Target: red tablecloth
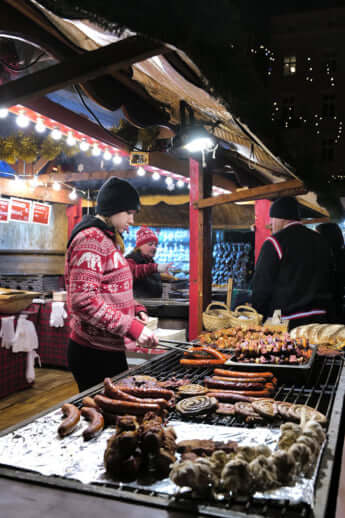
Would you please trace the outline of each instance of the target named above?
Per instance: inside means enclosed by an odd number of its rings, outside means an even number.
[[[26,365],[26,352],[14,353],[10,350],[0,347],[0,398],[4,397],[12,393],[25,388],[29,388],[31,385],[27,382],[25,377]],[[40,304],[31,304],[23,313],[28,314],[28,318],[37,326]],[[0,314],[0,321],[3,317],[10,316],[15,316],[15,327],[19,314],[14,315],[10,314]]]
[[[39,350],[38,352],[43,366],[48,365],[68,368],[67,355],[67,349],[69,337],[69,316],[64,320],[65,324],[64,327],[51,327],[49,323],[52,305],[52,301],[41,305],[38,326]]]

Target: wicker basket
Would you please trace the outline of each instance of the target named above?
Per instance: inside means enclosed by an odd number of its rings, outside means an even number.
[[[17,290],[13,290],[2,288],[0,288],[0,313],[3,314],[18,313],[24,310],[31,304],[33,299],[40,295],[38,292],[23,291]]]
[[[232,327],[250,328],[249,327],[261,325],[263,318],[263,316],[257,312],[253,307],[244,305],[245,306],[240,306],[236,307],[234,311],[230,312],[229,319],[229,325]],[[241,317],[247,317],[245,318],[239,318]]]
[[[220,302],[215,301],[208,305],[205,311],[202,315],[203,324],[204,328],[208,331],[213,331],[218,330],[224,328],[230,327],[230,320],[229,318],[231,313],[228,307],[224,304]],[[219,306],[224,309],[211,309],[212,306]]]

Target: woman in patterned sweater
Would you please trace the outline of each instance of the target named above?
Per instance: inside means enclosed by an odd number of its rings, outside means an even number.
[[[127,261],[124,256],[124,249],[121,235],[133,222],[134,215],[140,207],[137,191],[127,182],[112,176],[99,191],[96,204],[96,216],[85,216],[73,230],[67,248],[65,271],[68,309],[71,315],[71,331],[68,349],[68,363],[81,392],[102,381],[106,377],[111,377],[127,369],[126,349],[134,348],[137,342],[140,346],[155,347],[158,342],[154,333],[145,326],[148,318],[145,308],[137,304],[133,297],[133,276]],[[157,270],[157,264],[141,265],[141,269],[146,268],[146,276]]]

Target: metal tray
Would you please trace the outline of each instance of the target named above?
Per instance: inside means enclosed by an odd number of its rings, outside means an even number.
[[[265,371],[269,371],[275,374],[279,383],[291,382],[298,383],[307,383],[311,375],[317,349],[315,345],[310,345],[313,351],[312,354],[307,363],[300,365],[277,364],[267,363],[263,364],[238,362],[231,359],[227,360],[224,365],[229,367],[233,370],[252,371],[256,372]]]

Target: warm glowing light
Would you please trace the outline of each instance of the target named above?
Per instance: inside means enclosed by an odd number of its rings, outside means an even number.
[[[146,171],[143,167],[139,166],[141,167],[138,167],[137,171],[137,175],[140,176],[145,176],[146,172]]]
[[[8,109],[6,108],[0,108],[0,118],[3,119],[7,117],[8,115]]]
[[[97,144],[95,144],[92,149],[92,155],[96,157],[100,155],[101,154],[101,150]]]
[[[31,183],[34,188],[40,185],[40,182],[36,174],[31,180]]]
[[[120,164],[122,162],[122,158],[120,154],[116,153],[113,158],[113,163],[116,165]]]
[[[61,130],[57,128],[53,128],[50,134],[51,138],[57,141],[61,139],[62,135],[62,134]]]
[[[110,160],[112,157],[112,155],[108,149],[107,148],[104,152],[103,156],[104,160]]]
[[[80,147],[81,151],[84,151],[85,152],[89,150],[90,146],[89,142],[86,141],[88,140],[83,139],[80,143]]]
[[[24,128],[28,127],[28,126],[30,122],[29,118],[23,113],[21,113],[17,116],[16,121],[16,123],[19,127]]]
[[[73,135],[71,131],[69,132],[68,133],[66,141],[67,145],[71,146],[71,147],[75,145],[76,143],[76,139]]]
[[[78,196],[76,190],[74,189],[70,192],[69,197],[72,200],[76,200]]]
[[[180,180],[177,181],[177,187],[182,188],[184,187],[185,183],[186,182],[182,182],[184,181],[180,179]]]
[[[152,176],[153,180],[158,181],[160,178],[160,174],[156,171],[155,171]]]
[[[173,183],[173,179],[169,176],[167,176],[165,180],[166,184],[168,185],[172,185]]]
[[[42,119],[38,117],[35,127],[36,132],[41,133],[45,132],[46,128],[46,127]]]
[[[61,186],[59,182],[54,181],[53,185],[52,186],[53,190],[57,191],[61,190]]]

